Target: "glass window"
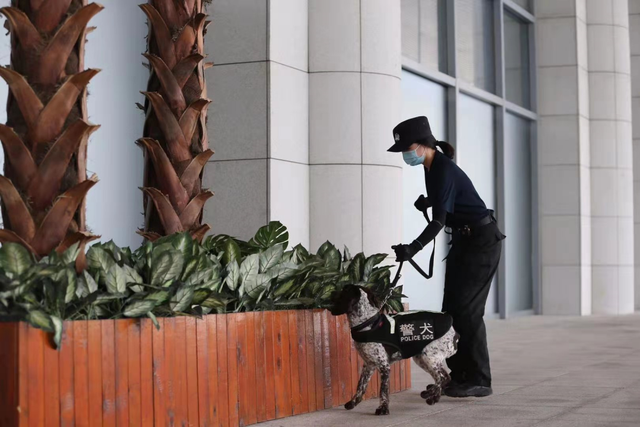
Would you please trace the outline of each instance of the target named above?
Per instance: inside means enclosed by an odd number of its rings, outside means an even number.
[[[528,25],[510,13],[505,11],[504,18],[505,79],[506,91],[506,99],[526,108],[530,108],[529,45]]]
[[[505,234],[510,237],[504,241],[504,246],[506,265],[506,276],[505,281],[507,300],[507,305],[509,312],[527,310],[533,308],[532,259],[532,212],[530,127],[531,122],[511,114],[507,114],[505,122],[504,153],[504,168]]]
[[[402,0],[401,4],[402,24],[402,51],[404,56],[430,67],[443,72],[447,72],[446,37],[446,0]]]
[[[479,195],[489,209],[496,210],[496,182],[495,119],[495,110],[493,106],[470,96],[460,94],[458,101],[458,116],[456,154],[457,152],[456,162],[471,180]],[[486,305],[486,313],[498,313],[497,278],[494,276]]]
[[[446,140],[446,101],[447,95],[445,87],[409,72],[403,70],[401,83],[402,97],[402,120],[423,115],[428,117],[430,125],[435,137],[440,140]],[[414,269],[410,268],[403,271],[404,288],[403,293],[408,296],[411,303],[411,309],[440,311],[442,307],[446,263],[441,261],[446,255],[449,249],[447,235],[443,231],[436,237],[436,251],[433,275],[427,287],[422,276]],[[412,206],[419,194],[426,194],[423,168],[404,165],[403,170],[403,241],[413,241],[425,228],[426,222],[423,216]],[[414,259],[419,265],[428,266],[433,243],[430,243],[426,248],[416,255]]]
[[[493,8],[494,2],[490,0],[456,0],[455,4],[456,24],[456,45],[458,68],[458,74],[460,78],[482,89],[495,93],[495,57]]]

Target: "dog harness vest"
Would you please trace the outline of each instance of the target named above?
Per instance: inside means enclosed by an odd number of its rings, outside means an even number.
[[[420,353],[430,343],[444,336],[452,326],[452,317],[446,313],[423,311],[408,311],[391,316],[380,314],[351,329],[351,334],[354,341],[361,343],[373,342],[382,344],[393,352],[400,351],[403,359],[410,358]],[[370,326],[370,330],[362,330]]]

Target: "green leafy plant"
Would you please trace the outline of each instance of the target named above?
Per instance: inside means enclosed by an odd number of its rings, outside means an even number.
[[[246,242],[225,235],[209,236],[201,244],[187,232],[167,236],[143,245],[135,251],[117,246],[112,242],[94,244],[86,254],[87,269],[79,274],[74,269],[79,250],[77,243],[61,254],[54,252],[38,261],[20,244],[6,243],[0,249],[0,315],[13,319],[24,320],[34,326],[53,333],[55,342],[59,345],[63,320],[149,317],[158,327],[157,317],[188,316],[262,310],[329,308],[331,294],[346,284],[359,284],[371,290],[382,299],[391,292],[385,308],[390,311],[402,311],[402,287],[391,290],[390,266],[380,266],[387,256],[379,253],[366,258],[361,252],[352,258],[346,247],[342,253],[329,242],[324,243],[314,255],[301,245],[288,249],[288,233],[282,224],[273,222],[257,231],[254,238]]]

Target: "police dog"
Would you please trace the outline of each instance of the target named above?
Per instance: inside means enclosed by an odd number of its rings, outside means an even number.
[[[398,348],[377,342],[361,342],[355,341],[356,348],[364,362],[356,393],[351,400],[344,405],[346,409],[351,410],[361,402],[369,382],[376,369],[380,372],[381,377],[380,394],[380,405],[376,410],[375,415],[389,415],[389,392],[390,370],[391,364],[403,359],[403,354]],[[346,314],[354,337],[354,331],[365,334],[375,328],[379,318],[388,321],[389,318],[381,318],[381,312],[380,305],[375,296],[367,289],[357,285],[345,285],[341,291],[337,291],[332,294],[330,311],[332,315],[341,315]],[[445,367],[445,360],[456,353],[459,336],[452,327],[448,327],[446,331],[439,337],[430,341],[419,353],[413,356],[415,363],[433,377],[435,383],[430,385],[421,393],[421,397],[426,400],[426,404],[433,405],[439,401],[444,387],[450,382],[450,377]]]

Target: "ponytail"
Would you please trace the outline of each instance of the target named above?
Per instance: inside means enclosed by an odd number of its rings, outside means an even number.
[[[445,156],[449,157],[447,158],[453,159],[454,157],[455,151],[454,147],[450,144],[446,142],[442,141],[436,141],[435,145],[437,146],[435,147],[440,147]]]

